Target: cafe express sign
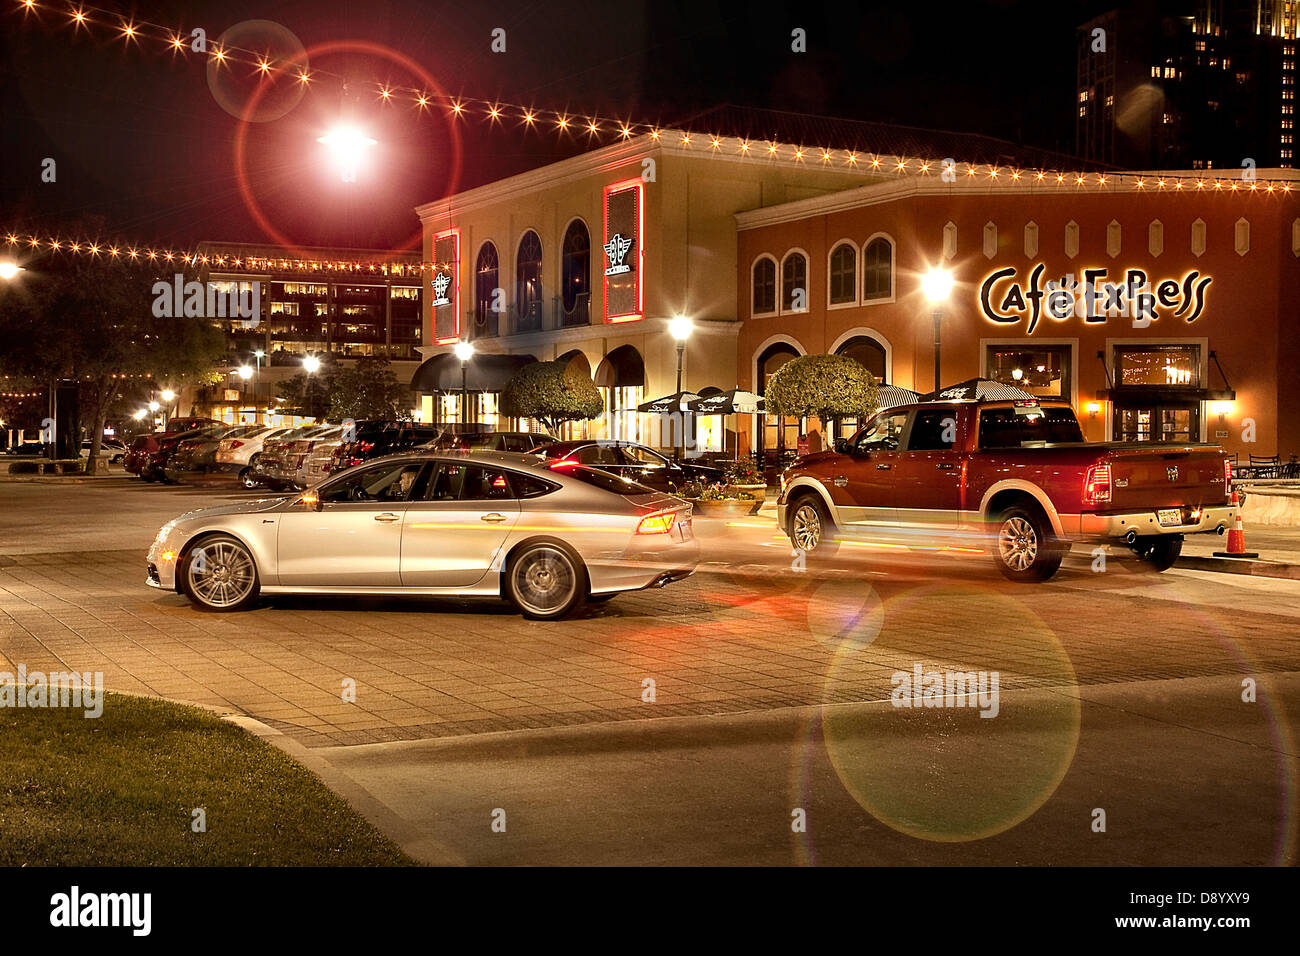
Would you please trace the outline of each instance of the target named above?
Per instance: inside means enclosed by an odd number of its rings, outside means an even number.
[[[1144,328],[1166,315],[1184,318],[1193,323],[1203,312],[1211,277],[1190,270],[1181,280],[1166,278],[1152,283],[1144,269],[1125,270],[1123,281],[1109,281],[1106,268],[1085,269],[1079,276],[1069,275],[1043,283],[1046,265],[1040,262],[1032,268],[1024,282],[1020,281],[1017,268],[1008,267],[994,271],[985,278],[980,288],[980,308],[987,320],[1001,324],[1016,324],[1028,320],[1027,334],[1032,334],[1043,317],[1062,322],[1076,315],[1088,324],[1105,323],[1109,317],[1132,317],[1134,328]]]

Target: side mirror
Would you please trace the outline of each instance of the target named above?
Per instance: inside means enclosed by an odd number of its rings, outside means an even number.
[[[834,451],[841,454],[849,454],[850,452],[849,446],[847,438],[841,437],[834,440],[833,447]]]

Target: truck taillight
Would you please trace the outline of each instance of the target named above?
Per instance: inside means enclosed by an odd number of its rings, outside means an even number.
[[[1096,464],[1089,467],[1085,475],[1083,489],[1083,500],[1085,504],[1099,504],[1111,501],[1111,469],[1109,464]]]
[[[635,533],[639,535],[646,534],[665,534],[670,533],[676,521],[676,512],[647,516],[639,522]]]
[[[1233,475],[1231,459],[1224,457],[1224,464],[1225,493],[1230,495],[1232,488]]]

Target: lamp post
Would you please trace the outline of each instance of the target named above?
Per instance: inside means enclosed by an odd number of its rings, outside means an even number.
[[[253,369],[246,365],[241,365],[237,371],[238,375],[241,380],[241,406],[247,402],[247,382],[253,375]],[[241,407],[241,419],[242,417],[243,408]],[[241,420],[240,425],[244,424]]]
[[[467,367],[469,362],[475,354],[475,348],[471,342],[461,341],[454,346],[454,353],[461,363],[460,419],[463,426],[468,421],[469,416],[467,382]]]
[[[950,271],[942,268],[933,268],[922,280],[923,292],[932,305],[934,340],[934,389],[936,393],[941,387],[941,323],[943,312],[943,306],[950,294],[953,286],[953,279]]]
[[[168,427],[173,410],[176,397],[176,392],[170,388],[165,388],[159,395],[163,401],[163,425],[165,431]]]
[[[676,341],[677,362],[676,389],[679,417],[679,426],[676,430],[676,441],[674,447],[674,460],[680,464],[683,452],[685,416],[681,408],[682,377],[684,353],[686,342],[693,330],[693,324],[690,319],[679,314],[669,322],[669,332]]]
[[[319,358],[309,354],[303,360],[302,365],[304,370],[308,376],[308,379],[306,391],[308,395],[312,395],[312,385],[311,378],[320,368],[321,363]],[[310,417],[316,418],[315,413],[316,404],[313,399],[310,410],[313,414]]]

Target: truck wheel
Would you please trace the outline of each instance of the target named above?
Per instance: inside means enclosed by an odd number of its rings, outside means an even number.
[[[838,548],[834,525],[824,504],[816,495],[806,494],[795,499],[791,506],[786,531],[793,547],[803,552],[806,557],[819,559],[834,556]]]
[[[1018,582],[1038,582],[1048,580],[1058,571],[1065,551],[1053,537],[1044,516],[1038,510],[1014,505],[1000,514],[996,520],[996,537],[993,549],[993,559],[1000,572],[1010,580]]]
[[[1132,548],[1142,563],[1158,572],[1164,572],[1173,566],[1180,554],[1184,539],[1182,535],[1140,537]]]

